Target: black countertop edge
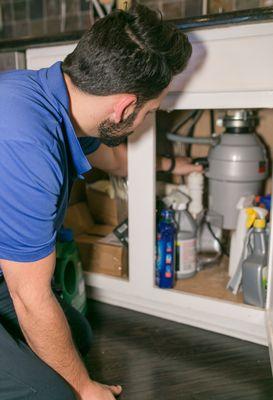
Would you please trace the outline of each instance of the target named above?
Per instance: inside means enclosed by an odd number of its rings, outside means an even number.
[[[189,31],[206,27],[211,27],[234,24],[242,24],[267,21],[269,20],[273,20],[273,7],[263,7],[265,8],[260,8],[237,11],[219,14],[204,15],[202,16],[191,18],[187,18],[179,20],[178,19],[170,21],[182,30]],[[6,39],[0,40],[0,52],[6,51],[23,50],[32,47],[42,46],[46,44],[60,44],[63,42],[71,42],[79,40],[85,31],[74,31],[76,32],[62,33],[39,37],[27,37],[12,39]]]
[[[0,52],[16,51],[22,51],[34,47],[39,47],[52,44],[57,44],[61,45],[63,43],[73,42],[79,40],[85,31],[76,31],[72,32],[66,33],[61,33],[54,35],[43,36],[37,37],[27,37],[10,39],[6,39],[0,40]]]
[[[224,25],[239,24],[243,24],[258,22],[264,22],[269,20],[273,20],[273,7],[266,7],[262,8],[250,9],[217,14],[205,15],[198,17],[176,20],[171,21],[179,28],[186,31],[198,29],[206,27],[211,27]]]

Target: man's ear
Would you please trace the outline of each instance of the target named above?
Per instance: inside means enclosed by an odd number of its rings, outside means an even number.
[[[137,97],[133,94],[125,94],[121,96],[117,102],[114,107],[113,114],[113,119],[115,123],[119,123],[121,122],[129,116],[135,109],[137,101]]]

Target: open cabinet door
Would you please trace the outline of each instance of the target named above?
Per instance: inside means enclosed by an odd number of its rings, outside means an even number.
[[[271,290],[271,296],[270,294],[271,299],[269,299],[267,308],[265,316],[266,320],[266,324],[268,339],[268,343],[271,366],[272,374],[273,376],[273,319],[272,300],[272,288]],[[272,285],[272,278],[271,280],[271,287]]]
[[[269,247],[268,270],[268,277],[267,298],[265,318],[266,318],[266,326],[268,338],[268,344],[270,356],[272,375],[273,373],[273,228],[272,230],[273,224],[273,213],[271,207],[271,219],[270,223],[271,229],[269,241]]]

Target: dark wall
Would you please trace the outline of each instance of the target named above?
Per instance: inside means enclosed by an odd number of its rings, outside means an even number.
[[[65,0],[65,3],[60,0],[0,0],[0,6],[2,10],[2,30],[0,30],[0,36],[6,38],[13,38],[27,36],[40,36],[54,34],[58,33],[62,31],[67,32],[87,29],[91,26],[93,18],[96,17],[95,11],[89,8],[89,2],[85,0]],[[65,4],[66,9],[62,16],[62,4]]]

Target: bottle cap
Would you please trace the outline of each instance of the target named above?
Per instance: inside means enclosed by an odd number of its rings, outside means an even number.
[[[61,228],[58,233],[58,238],[57,236],[58,241],[63,242],[61,243],[69,242],[73,241],[74,237],[73,232],[71,229],[62,227]]]
[[[169,209],[163,209],[161,212],[161,217],[169,219],[167,218],[173,218],[174,216],[174,211]]]
[[[254,223],[254,228],[263,229],[265,229],[266,225],[266,223],[265,219],[256,219]]]

